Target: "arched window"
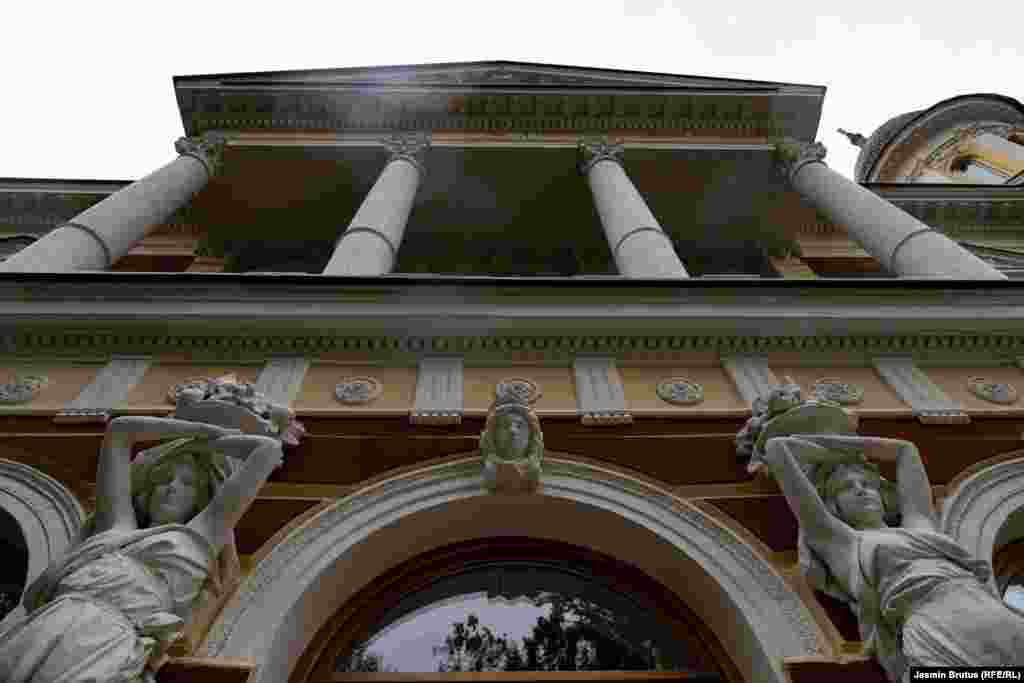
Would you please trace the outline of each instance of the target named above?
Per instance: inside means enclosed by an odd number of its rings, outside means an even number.
[[[1016,609],[1024,611],[1024,539],[1019,539],[1008,543],[999,548],[993,555],[993,568],[996,584],[1005,602]]]
[[[0,564],[0,621],[19,604],[25,586],[28,570],[28,546],[21,528],[16,519],[4,509],[0,507],[0,556],[3,560]]]
[[[535,672],[634,671],[642,679],[648,671],[652,677],[708,681],[740,680],[715,638],[671,592],[639,570],[610,557],[567,544],[516,538],[499,538],[455,544],[408,562],[387,574],[356,596],[317,636],[291,680],[313,682],[363,680],[371,672],[375,680],[387,680],[390,674],[429,673],[459,681],[461,672]]]

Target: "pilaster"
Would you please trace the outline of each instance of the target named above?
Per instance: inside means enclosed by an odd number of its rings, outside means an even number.
[[[722,365],[733,382],[742,399],[751,407],[759,397],[766,395],[780,383],[768,365],[768,356],[763,354],[738,354],[721,357]]]
[[[427,357],[419,360],[414,406],[410,418],[411,423],[436,425],[453,424],[460,424],[463,412],[463,357]]]
[[[283,356],[270,359],[261,371],[255,383],[255,391],[265,394],[269,401],[285,406],[290,407],[300,391],[304,377],[310,365],[310,360],[303,356]]]
[[[125,400],[132,389],[142,378],[151,365],[151,359],[147,356],[122,356],[112,358],[100,371],[90,384],[83,388],[77,397],[65,406],[54,418],[54,422],[59,423],[106,422],[116,406]]]
[[[911,356],[881,356],[872,358],[872,363],[880,376],[911,408],[919,421],[925,424],[969,424],[970,419],[962,405],[949,397],[918,368]]]
[[[610,356],[575,356],[573,363],[577,409],[583,424],[595,426],[606,425],[632,424],[632,415],[627,412],[621,379],[615,366],[614,358]]]

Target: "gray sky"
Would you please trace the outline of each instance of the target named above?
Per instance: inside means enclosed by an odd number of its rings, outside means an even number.
[[[1021,98],[1020,4],[998,0],[979,6],[909,1],[685,3],[675,0],[560,2],[525,0],[509,3],[435,1],[414,3],[379,0],[358,3],[96,2],[71,4],[40,1],[14,3],[4,9],[4,38],[0,45],[5,84],[0,119],[5,138],[0,177],[91,179],[135,179],[173,159],[173,140],[183,132],[171,85],[172,75],[500,59],[827,85],[828,91],[818,138],[829,148],[828,163],[837,171],[851,176],[856,149],[834,130],[839,126],[868,135],[889,117],[959,94],[988,91]]]

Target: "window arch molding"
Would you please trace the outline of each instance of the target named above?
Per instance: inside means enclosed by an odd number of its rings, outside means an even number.
[[[986,560],[991,564],[994,553],[1001,545],[1014,538],[1007,537],[1007,524],[1014,513],[1024,509],[1024,450],[1017,450],[985,461],[964,472],[951,482],[949,492],[943,502],[940,524],[941,531],[949,535],[978,558]],[[998,588],[995,576],[991,581],[992,588]],[[1024,536],[1023,527],[1018,536]]]
[[[70,545],[76,541],[85,518],[85,512],[75,496],[57,480],[34,468],[12,460],[0,458],[0,506],[14,518],[21,530],[28,547],[28,569],[26,577],[26,586],[30,585],[52,562],[60,557]],[[21,618],[25,609],[19,604],[0,624],[0,631]],[[0,451],[16,458],[17,453],[7,448]]]
[[[713,632],[746,680],[768,683],[783,682],[782,658],[826,655],[831,649],[807,607],[781,574],[734,532],[692,503],[677,498],[651,480],[566,454],[546,453],[541,490],[537,495],[499,495],[486,493],[478,454],[468,454],[378,478],[346,498],[341,499],[288,534],[254,569],[219,615],[203,644],[201,656],[246,658],[259,667],[252,683],[285,680],[315,635],[345,603],[378,576],[416,556],[451,543],[498,536],[531,537],[581,545],[631,563],[680,597]]]

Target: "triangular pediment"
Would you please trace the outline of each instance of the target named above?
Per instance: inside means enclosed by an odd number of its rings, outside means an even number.
[[[774,88],[787,85],[782,83],[592,68],[497,61],[478,62],[276,72],[179,77],[175,81],[215,80],[222,85],[252,86],[295,85],[320,86],[340,85],[483,87],[576,87],[627,88],[695,88],[756,89]]]

